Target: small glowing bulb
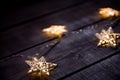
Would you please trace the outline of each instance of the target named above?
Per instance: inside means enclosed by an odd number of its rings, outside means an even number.
[[[100,8],[99,15],[100,13],[101,17],[105,19],[106,18],[118,17],[120,14],[118,13],[120,12],[116,10],[111,8]]]
[[[67,31],[66,26],[58,25],[53,25],[48,28],[43,29],[43,32],[45,32],[47,36],[52,37],[62,37],[64,33],[65,34]]]

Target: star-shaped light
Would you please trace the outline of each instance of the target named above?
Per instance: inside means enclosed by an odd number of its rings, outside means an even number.
[[[99,14],[100,14],[102,18],[107,18],[118,17],[120,15],[119,11],[116,10],[111,8],[100,8]]]
[[[102,46],[111,47],[116,47],[117,45],[117,41],[116,41],[119,37],[120,39],[120,34],[119,33],[115,33],[113,32],[112,27],[110,27],[106,30],[103,29],[101,32],[102,33],[96,33],[96,37],[101,40],[99,41],[98,46]]]
[[[43,33],[44,32],[48,35],[46,36],[55,37],[62,37],[63,34],[67,32],[66,26],[60,25],[53,25],[48,28],[43,29]]]
[[[28,73],[33,72],[39,72],[43,73],[47,75],[50,75],[50,71],[54,69],[54,68],[58,65],[53,63],[47,62],[46,63],[46,59],[42,56],[40,59],[37,59],[37,57],[32,57],[32,60],[26,60],[25,62],[31,67],[29,71],[28,72]]]

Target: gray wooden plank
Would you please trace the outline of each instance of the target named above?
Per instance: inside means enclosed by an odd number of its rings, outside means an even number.
[[[73,80],[71,79],[76,80],[77,79],[78,80],[82,80],[80,79],[85,80],[119,80],[120,78],[120,54],[117,54],[111,57],[106,59],[107,60],[101,61],[101,62],[90,67],[85,69],[84,70],[73,75],[68,77],[65,79],[63,80]]]
[[[47,27],[53,24],[63,24],[67,26],[68,30],[70,30],[70,31],[77,28],[78,27],[80,27],[89,23],[93,23],[92,22],[100,20],[100,16],[99,18],[96,14],[96,10],[103,5],[96,6],[96,3],[92,2],[89,2],[89,6],[88,3],[87,4],[83,4],[73,8],[67,9],[69,10],[62,11],[58,13],[51,15],[47,17],[42,18],[38,20],[36,20],[30,23],[28,23],[13,29],[10,29],[9,31],[2,33],[1,32],[0,38],[1,36],[0,40],[0,44],[1,50],[0,50],[2,54],[1,54],[0,58],[6,57],[11,55],[12,54],[16,54],[20,52],[25,49],[32,47],[32,46],[40,44],[45,42],[49,39],[42,35],[42,34],[41,30],[45,27]],[[87,6],[88,7],[90,8],[88,9],[94,11],[90,13],[91,14],[85,13],[84,14],[84,10]],[[89,7],[90,6],[93,5],[96,7]],[[91,16],[91,17],[88,16],[92,15]],[[80,7],[82,6],[83,8]],[[79,10],[80,9],[82,10]],[[79,16],[76,16],[77,15]]]

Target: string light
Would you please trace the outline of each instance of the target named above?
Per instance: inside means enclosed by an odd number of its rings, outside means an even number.
[[[111,8],[100,8],[99,15],[100,13],[101,17],[105,19],[106,18],[118,17],[120,15],[119,11],[116,10]]]
[[[38,57],[32,57],[32,60],[25,60],[25,61],[30,67],[30,71],[29,69],[28,73],[34,72],[38,72],[37,71],[41,73],[43,73],[47,75],[50,75],[50,71],[54,69],[54,68],[58,65],[53,63],[47,62],[46,61],[46,60],[43,56],[39,59],[36,58]]]
[[[117,45],[117,41],[116,41],[119,37],[120,39],[120,34],[119,33],[115,33],[113,32],[112,27],[110,27],[106,30],[103,29],[101,32],[102,33],[96,33],[96,37],[101,40],[99,41],[98,46],[102,46],[111,47],[116,47]]]
[[[64,35],[67,31],[66,26],[60,25],[53,25],[48,28],[43,29],[43,33],[44,31],[46,35],[50,37],[59,37],[59,38],[63,36],[63,33]]]

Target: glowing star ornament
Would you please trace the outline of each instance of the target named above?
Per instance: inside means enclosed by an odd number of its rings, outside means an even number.
[[[64,33],[65,34],[67,31],[66,26],[60,25],[53,25],[48,28],[43,29],[43,32],[45,32],[47,36],[52,37],[62,37]]]
[[[106,18],[111,18],[120,16],[119,10],[118,12],[117,10],[110,8],[100,8],[99,15],[100,13],[101,17],[105,19]]]
[[[117,44],[117,39],[120,38],[120,34],[118,33],[114,33],[111,26],[110,28],[109,26],[108,30],[104,30],[104,29],[100,32],[102,33],[96,33],[96,37],[101,40],[99,41],[98,46],[102,46],[111,47],[116,47],[118,43]]]
[[[47,62],[46,62],[45,58],[43,56],[39,59],[35,58],[37,57],[32,57],[32,60],[26,60],[25,62],[31,67],[29,71],[28,72],[28,73],[33,72],[38,72],[43,73],[47,75],[50,75],[50,71],[54,69],[54,68],[58,65],[53,63]]]

